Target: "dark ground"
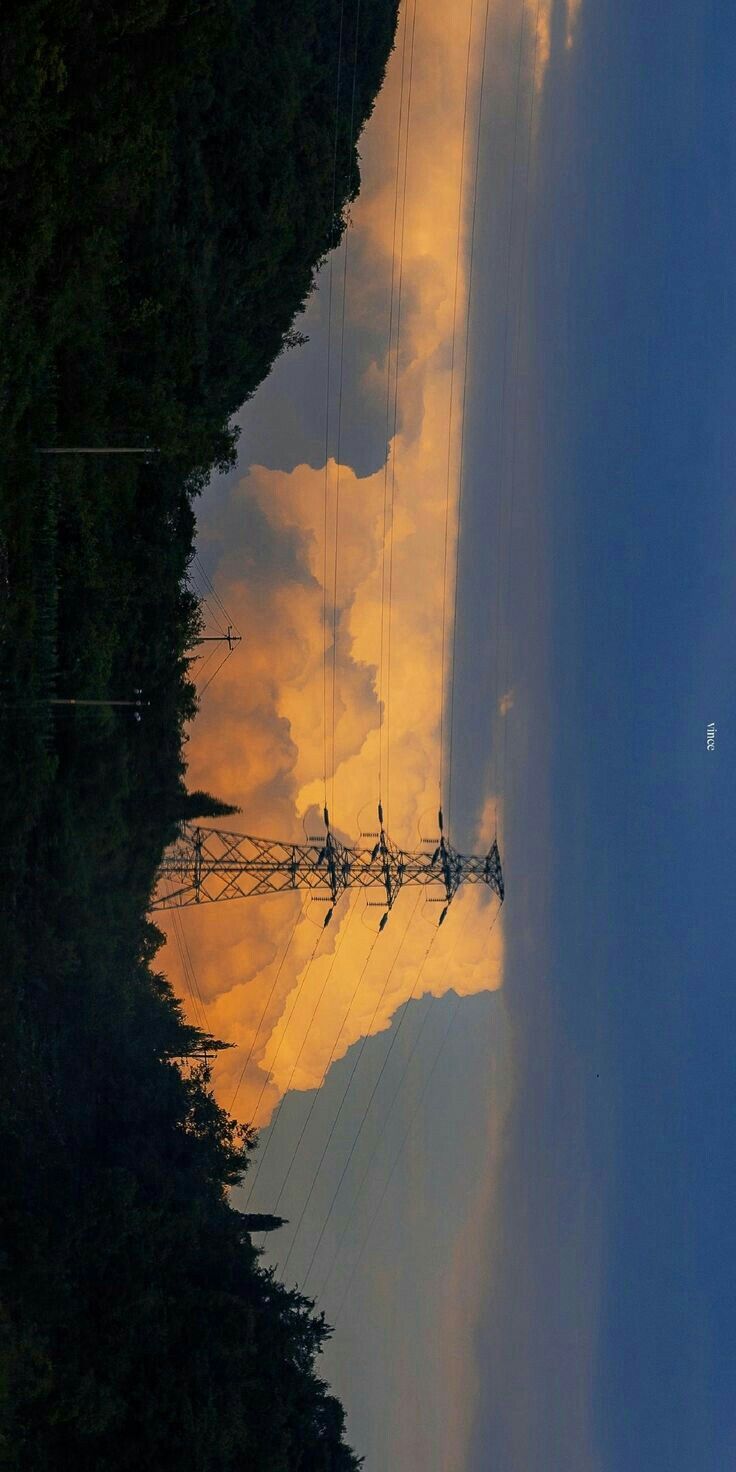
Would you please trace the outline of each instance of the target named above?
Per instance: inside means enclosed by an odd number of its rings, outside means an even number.
[[[160,937],[145,915],[161,853],[190,805],[185,788],[184,730],[197,705],[187,671],[201,613],[187,582],[197,491],[234,449],[228,421],[285,346],[319,260],[341,234],[343,205],[359,186],[355,140],[380,85],[397,18],[393,0],[362,4],[355,137],[349,138],[347,93],[355,52],[354,7],[346,3],[342,33],[343,100],[334,151],[338,3],[195,3],[55,4],[42,0],[3,11],[0,124],[0,344],[0,812],[3,837],[0,1150],[3,1162],[0,1339],[0,1465],[12,1468],[351,1468],[357,1464],[342,1440],[343,1412],[314,1371],[325,1328],[308,1303],[262,1272],[245,1222],[229,1206],[228,1187],[241,1176],[254,1140],[215,1105],[207,1063],[216,1044],[187,1026],[155,960]],[[45,456],[40,447],[77,444],[149,444],[146,457]],[[143,708],[71,708],[48,703],[60,699],[131,699],[140,691]]]

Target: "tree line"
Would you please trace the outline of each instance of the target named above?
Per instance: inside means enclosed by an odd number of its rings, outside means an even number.
[[[317,1372],[328,1327],[312,1303],[264,1271],[251,1238],[258,1224],[232,1209],[229,1192],[248,1168],[256,1137],[218,1106],[211,1087],[211,1061],[226,1042],[187,1022],[158,961],[162,936],[145,916],[160,859],[180,820],[219,810],[214,798],[186,790],[186,731],[196,709],[190,657],[202,617],[186,576],[193,549],[196,498],[214,466],[232,462],[236,444],[229,420],[294,338],[293,322],[323,257],[345,228],[345,208],[360,184],[356,142],[381,82],[396,27],[396,0],[362,0],[356,49],[357,4],[324,0],[8,0],[0,19],[0,811],[3,835],[0,1002],[0,1466],[22,1472],[59,1467],[119,1472],[129,1468],[323,1472],[360,1465],[344,1438],[344,1412]],[[150,459],[43,458],[39,445],[132,441],[157,447]],[[123,709],[53,707],[52,698],[120,699],[141,688],[147,701],[139,721]],[[342,33],[343,99],[335,142],[336,43]],[[346,98],[357,50],[356,107],[352,135]]]

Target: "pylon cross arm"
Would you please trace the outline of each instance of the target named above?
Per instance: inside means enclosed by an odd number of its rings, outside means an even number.
[[[504,881],[496,842],[485,856],[459,854],[444,838],[433,854],[396,849],[382,832],[380,841],[372,850],[351,848],[336,841],[329,830],[324,843],[292,844],[216,829],[204,829],[183,823],[176,841],[164,856],[159,870],[157,891],[150,907],[156,910],[299,890],[327,892],[334,901],[349,888],[382,887],[389,910],[403,886],[441,886],[448,904],[464,882],[488,884],[503,901]]]

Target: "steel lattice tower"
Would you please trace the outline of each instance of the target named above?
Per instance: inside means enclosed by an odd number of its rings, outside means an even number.
[[[184,823],[178,837],[163,858],[158,874],[159,888],[150,908],[155,911],[239,898],[305,890],[330,904],[324,923],[329,923],[337,899],[349,889],[381,889],[384,897],[375,903],[385,907],[381,929],[401,889],[407,886],[440,886],[444,905],[439,922],[443,922],[449,905],[462,884],[486,884],[503,901],[505,892],[500,856],[496,840],[484,856],[460,854],[444,837],[440,812],[440,835],[426,851],[406,851],[395,846],[384,832],[382,811],[379,806],[379,829],[371,836],[377,840],[371,848],[348,847],[333,837],[325,811],[325,837],[295,844]]]

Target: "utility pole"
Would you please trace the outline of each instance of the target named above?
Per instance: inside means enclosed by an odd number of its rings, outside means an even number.
[[[59,706],[100,707],[104,708],[127,707],[141,708],[149,705],[150,701],[118,699],[87,699],[71,698],[51,698],[43,699],[40,703]]]
[[[323,922],[328,925],[339,897],[349,889],[381,889],[383,899],[371,902],[385,910],[380,926],[382,930],[401,889],[407,886],[440,887],[441,895],[434,901],[444,906],[439,918],[441,924],[456,893],[463,884],[486,884],[503,902],[505,891],[500,855],[495,839],[486,855],[462,855],[443,837],[441,812],[439,838],[430,841],[433,851],[406,851],[395,846],[384,831],[382,810],[379,805],[379,826],[372,849],[344,846],[332,834],[325,808],[325,835],[300,845],[183,823],[177,839],[164,856],[157,879],[174,886],[167,892],[159,891],[150,908],[156,911],[261,895],[305,891],[330,906]]]
[[[226,643],[231,651],[234,645],[242,641],[242,634],[234,632],[233,625],[229,624],[226,632],[216,635],[198,637],[194,642],[197,645],[207,642]]]
[[[36,453],[47,455],[107,455],[111,454],[118,455],[149,455],[161,453],[156,447],[147,446],[139,447],[126,447],[104,446],[95,447],[85,446],[61,446],[57,447],[36,447]]]
[[[11,705],[3,703],[2,708],[7,709],[18,709],[42,705],[54,707],[113,708],[123,707],[134,708],[138,713],[142,708],[150,706],[150,701],[139,699],[92,699],[68,697],[40,697],[24,701],[16,702]],[[136,719],[140,720],[140,715],[136,714]]]

